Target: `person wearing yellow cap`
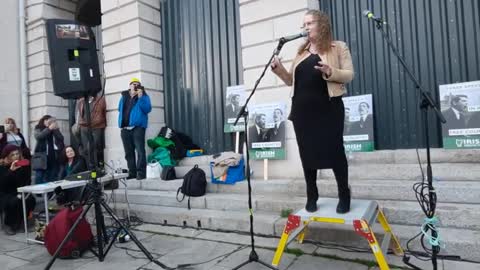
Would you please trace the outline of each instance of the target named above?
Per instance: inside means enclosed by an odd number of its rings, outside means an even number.
[[[146,168],[145,133],[148,123],[148,115],[151,111],[151,101],[140,81],[138,78],[131,78],[129,85],[129,89],[122,92],[118,107],[119,113],[118,120],[118,124],[121,129],[121,137],[125,153],[125,157],[129,171],[129,179],[135,178],[138,180],[146,179]]]

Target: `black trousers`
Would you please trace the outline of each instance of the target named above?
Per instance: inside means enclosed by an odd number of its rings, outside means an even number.
[[[334,165],[332,169],[334,173],[337,184],[338,191],[338,195],[340,199],[344,198],[349,195],[348,180],[348,164],[345,154]],[[316,201],[318,198],[318,190],[316,181],[317,179],[317,169],[313,169],[307,168],[302,164],[303,169],[306,182],[307,200],[311,200]]]
[[[122,129],[121,132],[121,136],[128,168],[130,176],[138,176],[144,178],[146,177],[146,167],[147,163],[146,160],[145,139],[145,135],[146,129],[142,127],[136,127],[132,130]],[[135,152],[137,153],[137,157],[135,156]]]
[[[95,147],[97,164],[103,163],[104,161],[105,135],[104,137],[105,131],[106,130],[102,128],[98,128],[96,129],[92,129],[92,131],[93,143]],[[88,152],[90,148],[89,147],[88,132],[88,128],[86,127],[80,127],[80,133],[81,143],[80,154],[86,158],[89,157]]]
[[[15,195],[7,194],[2,194],[3,198],[2,199],[0,212],[4,212],[4,224],[14,229],[18,229],[20,227],[23,220],[23,213],[22,200]],[[36,202],[35,198],[33,196],[29,196],[26,200],[26,209],[27,215],[35,208]]]

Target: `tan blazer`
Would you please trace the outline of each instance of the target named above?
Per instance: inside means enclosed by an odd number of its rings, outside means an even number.
[[[331,45],[331,50],[322,59],[323,62],[329,65],[332,69],[332,73],[330,77],[326,77],[325,73],[323,76],[327,83],[328,93],[330,97],[335,97],[344,95],[346,91],[345,84],[353,80],[354,74],[353,66],[350,52],[348,47],[345,42],[339,41],[333,41]],[[291,83],[292,88],[290,96],[292,98],[294,94],[295,78],[295,70],[297,66],[311,54],[309,51],[310,44],[308,44],[304,51],[296,56],[292,64],[289,74],[292,78]]]

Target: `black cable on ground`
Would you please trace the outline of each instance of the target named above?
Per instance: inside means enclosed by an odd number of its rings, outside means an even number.
[[[408,240],[406,245],[406,249],[403,260],[405,264],[416,269],[421,269],[408,262],[410,258],[407,254],[411,255],[422,261],[430,261],[433,254],[433,250],[427,247],[425,242],[427,237],[430,245],[435,246],[438,250],[436,254],[437,258],[449,259],[452,258],[458,259],[460,256],[437,255],[440,251],[440,236],[435,225],[438,221],[435,215],[437,200],[437,195],[434,189],[430,196],[430,190],[429,183],[427,183],[425,173],[423,169],[419,151],[419,141],[417,141],[416,150],[417,159],[421,175],[421,181],[413,184],[412,188],[415,194],[417,202],[418,202],[423,212],[426,217],[425,222],[422,226],[422,231],[417,234]],[[410,250],[410,243],[419,237],[419,240],[424,252],[418,252]],[[415,122],[419,123],[418,118],[418,114],[415,114]],[[388,24],[388,31],[391,32],[390,26]],[[437,239],[430,237],[435,234]],[[417,92],[417,98],[419,98],[419,92]],[[430,230],[430,235],[427,234]]]
[[[244,249],[250,246],[248,245],[244,245],[240,246],[236,249],[232,251],[218,256],[209,260],[201,262],[185,264],[181,264],[177,266],[177,269],[183,269],[189,267],[196,266],[211,262],[217,259],[231,256],[231,255]]]

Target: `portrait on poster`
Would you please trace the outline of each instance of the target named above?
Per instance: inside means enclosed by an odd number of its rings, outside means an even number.
[[[246,91],[244,85],[239,85],[235,86],[231,86],[227,87],[226,92],[224,105],[224,132],[228,133],[233,132],[244,131],[244,121],[243,117],[239,119],[238,124],[234,127],[234,123],[240,111],[241,107],[245,104],[246,98]]]
[[[345,107],[344,130],[344,137],[345,147],[347,151],[373,151],[374,147],[374,120],[373,109],[372,94],[367,95],[351,96],[342,98]]]
[[[480,148],[480,81],[473,81],[439,86],[440,105],[443,116],[445,117],[446,123],[442,125],[442,133],[444,148]]]
[[[258,104],[249,106],[250,115],[248,132],[249,148],[252,158],[253,159],[285,159],[286,125],[286,109],[287,107],[285,102],[279,102],[281,103]]]

